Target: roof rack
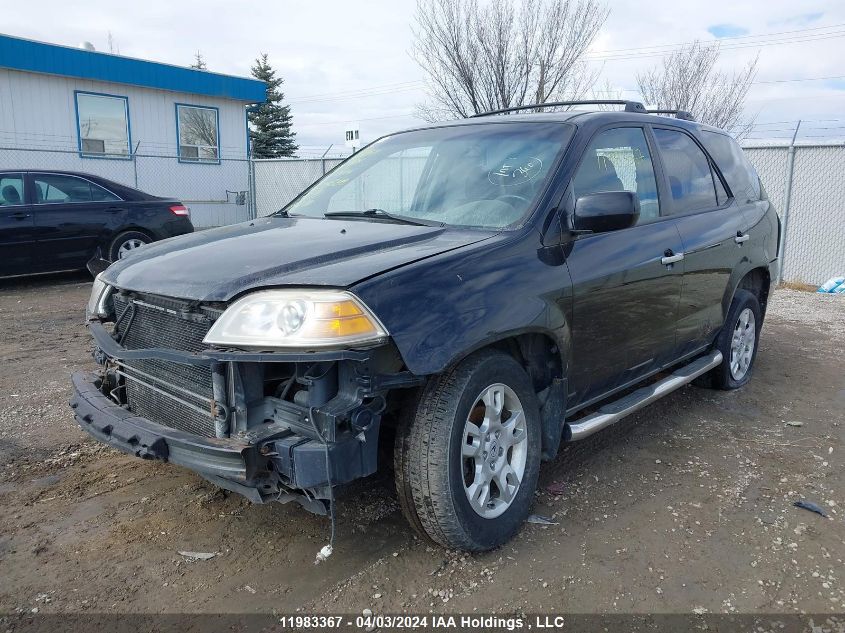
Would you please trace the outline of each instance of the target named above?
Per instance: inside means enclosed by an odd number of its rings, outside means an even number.
[[[471,118],[486,116],[531,109],[581,105],[623,105],[626,112],[648,113],[648,112],[642,103],[628,100],[576,100],[572,101],[549,102],[505,108],[471,115]]]
[[[649,109],[646,113],[653,114],[667,114],[674,115],[678,119],[686,120],[691,121],[695,121],[695,119],[691,113],[687,111],[671,109]]]

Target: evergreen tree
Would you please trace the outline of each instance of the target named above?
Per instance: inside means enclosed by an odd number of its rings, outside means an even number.
[[[195,55],[195,62],[189,66],[192,68],[202,70],[207,70],[207,66],[203,56],[200,51],[197,51]]]
[[[268,62],[268,55],[265,53],[255,60],[255,64],[251,69],[252,76],[266,83],[266,101],[249,113],[250,133],[252,156],[256,158],[273,158],[293,156],[298,149],[292,129],[292,117],[289,105],[282,105],[284,94],[278,90],[284,79],[276,77],[275,71]]]

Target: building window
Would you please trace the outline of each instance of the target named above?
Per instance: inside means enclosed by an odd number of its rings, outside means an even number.
[[[79,137],[79,150],[83,157],[129,158],[131,153],[128,107],[128,101],[126,97],[77,92],[76,98],[77,121]]]
[[[218,109],[210,107],[202,107],[177,104],[177,117],[179,152],[180,161],[207,163],[219,163]]]

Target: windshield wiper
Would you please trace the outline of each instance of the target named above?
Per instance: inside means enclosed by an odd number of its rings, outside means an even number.
[[[361,211],[347,211],[327,212],[323,215],[328,218],[379,218],[411,225],[443,227],[444,223],[425,220],[418,218],[391,213],[379,208],[372,208]]]

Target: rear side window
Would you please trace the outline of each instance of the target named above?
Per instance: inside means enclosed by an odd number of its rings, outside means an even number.
[[[693,140],[686,134],[678,131],[656,128],[654,132],[668,178],[674,206],[673,213],[678,214],[702,210],[719,206],[713,174],[707,157]]]
[[[652,161],[642,128],[626,127],[607,130],[598,134],[591,142],[584,156],[573,181],[573,190],[575,198],[588,194],[615,191],[629,191],[637,194],[640,204],[640,217],[639,222],[658,217],[660,213],[655,176]]]
[[[54,203],[103,202],[121,200],[117,196],[103,188],[84,179],[73,176],[57,174],[36,174],[34,178],[37,203],[45,204]]]
[[[707,131],[702,131],[701,140],[713,158],[732,191],[733,195],[741,202],[753,202],[761,199],[763,195],[761,188],[760,181],[755,169],[747,158],[737,142],[731,137],[723,134]]]
[[[9,206],[14,206],[24,204],[24,199],[23,178],[22,174],[4,174],[0,176],[0,207]]]
[[[107,190],[93,183],[90,183],[92,198],[93,201],[98,202],[108,202],[121,200],[119,197]]]

